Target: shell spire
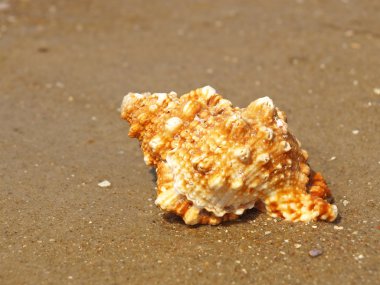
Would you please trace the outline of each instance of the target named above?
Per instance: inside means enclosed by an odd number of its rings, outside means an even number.
[[[157,198],[155,202],[161,209],[181,216],[186,224],[215,224],[236,219],[248,209],[256,207],[273,217],[277,217],[292,221],[310,221],[319,220],[334,221],[337,216],[337,208],[326,200],[332,195],[322,176],[311,171],[307,163],[308,153],[300,147],[300,143],[288,130],[285,113],[276,108],[269,97],[260,98],[254,101],[246,108],[233,107],[230,101],[225,99],[209,86],[205,86],[178,97],[175,92],[165,93],[130,93],[124,97],[121,109],[121,116],[131,124],[129,136],[138,138],[140,142],[146,164],[155,167],[157,172]]]

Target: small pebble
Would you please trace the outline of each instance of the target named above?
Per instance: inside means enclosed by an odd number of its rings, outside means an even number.
[[[265,233],[263,234],[267,235],[271,234],[271,231],[265,231]]]
[[[317,225],[312,225],[312,228],[315,228],[313,229],[317,228]]]
[[[105,180],[103,181],[99,183],[98,182],[98,186],[104,188],[112,186],[111,185],[111,183],[107,180]]]
[[[342,202],[345,207],[349,204],[349,201],[347,200],[343,200],[343,202]]]
[[[330,161],[332,161],[336,159],[336,156],[332,156],[329,160]]]
[[[373,91],[376,95],[380,95],[380,88],[374,88]]]
[[[356,135],[359,134],[359,130],[352,130],[352,134]]]
[[[295,244],[294,245],[296,249],[297,249],[301,247],[302,245],[297,243]]]
[[[334,228],[334,230],[342,230],[345,228],[343,226],[339,226],[335,225]]]
[[[322,250],[318,249],[313,249],[309,251],[309,255],[312,257],[316,257],[321,255],[323,252]]]

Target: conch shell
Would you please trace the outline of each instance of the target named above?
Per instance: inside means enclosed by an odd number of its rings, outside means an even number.
[[[124,97],[121,109],[121,116],[131,124],[129,136],[138,138],[141,144],[145,163],[156,168],[157,174],[157,198],[155,202],[161,209],[181,216],[186,224],[215,224],[236,219],[246,210],[255,207],[267,212],[270,216],[292,221],[310,221],[319,220],[334,221],[337,216],[337,208],[326,200],[331,194],[322,176],[311,171],[307,163],[308,153],[300,147],[300,143],[288,130],[285,113],[276,108],[270,98],[266,97],[255,100],[246,108],[233,107],[230,101],[223,99],[210,85],[195,90],[178,98],[176,93],[130,93]]]

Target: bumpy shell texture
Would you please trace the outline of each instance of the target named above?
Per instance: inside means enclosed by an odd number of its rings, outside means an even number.
[[[256,207],[274,217],[279,217],[290,221],[335,220],[337,216],[337,208],[326,200],[331,194],[322,176],[311,171],[307,163],[307,152],[301,148],[300,143],[288,130],[285,114],[275,107],[271,99],[266,97],[255,100],[246,108],[233,107],[231,102],[221,97],[210,85],[195,90],[178,98],[176,93],[130,93],[124,97],[121,114],[131,125],[129,136],[137,138],[140,142],[146,164],[155,167],[157,172],[157,198],[155,202],[161,209],[181,216],[186,224],[216,224],[238,218],[246,210]]]

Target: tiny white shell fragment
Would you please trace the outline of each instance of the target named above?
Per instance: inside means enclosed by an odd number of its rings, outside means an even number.
[[[102,188],[106,188],[111,186],[111,183],[107,180],[105,180],[103,181],[99,183],[98,182],[98,186]]]

